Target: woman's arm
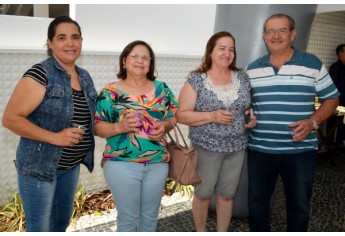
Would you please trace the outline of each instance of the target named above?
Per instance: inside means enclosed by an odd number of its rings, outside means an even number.
[[[17,84],[5,109],[2,120],[2,125],[16,134],[22,137],[48,143],[59,146],[72,146],[77,143],[78,143],[84,131],[74,128],[65,129],[57,133],[49,131],[38,126],[28,120],[28,116],[42,103],[46,91],[46,87],[29,77],[23,77]]]
[[[191,126],[199,126],[211,123],[225,124],[226,125],[231,124],[232,120],[232,113],[224,110],[219,110],[208,112],[196,112],[195,109],[197,97],[197,93],[187,81],[182,88],[179,97],[179,101],[180,107],[177,113],[177,119],[179,123],[185,124]]]
[[[95,135],[104,138],[108,138],[119,134],[132,132],[136,132],[138,127],[140,126],[140,122],[136,116],[134,111],[131,111],[123,117],[123,118],[120,122],[116,123],[109,123],[104,121],[100,121],[94,124],[94,131]]]

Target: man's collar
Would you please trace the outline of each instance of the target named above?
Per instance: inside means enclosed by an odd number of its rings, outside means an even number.
[[[297,61],[301,60],[302,59],[302,55],[301,51],[297,49],[292,46],[291,46],[294,51],[294,52],[292,56],[288,62]],[[259,62],[263,65],[271,65],[270,58],[270,53],[262,57],[261,62]]]

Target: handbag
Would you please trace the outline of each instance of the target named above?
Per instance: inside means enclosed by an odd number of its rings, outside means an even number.
[[[180,129],[177,124],[173,125],[173,129],[175,138],[175,140],[169,132],[167,134],[170,140],[166,145],[168,151],[170,155],[170,159],[169,168],[168,178],[172,179],[175,183],[171,190],[165,189],[165,195],[171,196],[175,191],[178,184],[183,185],[192,185],[197,184],[201,182],[201,178],[199,176],[197,172],[197,168],[198,160],[197,151],[192,147],[188,147],[188,146],[184,138]],[[184,145],[183,147],[179,142],[179,139],[177,134],[177,130],[179,133],[183,141]]]

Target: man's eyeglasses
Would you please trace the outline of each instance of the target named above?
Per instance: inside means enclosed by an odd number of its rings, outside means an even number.
[[[128,55],[130,56],[130,57],[135,60],[139,60],[140,57],[142,60],[142,61],[147,62],[151,60],[151,58],[149,56],[136,54],[134,53]]]
[[[280,29],[275,30],[277,29],[270,29],[266,31],[266,34],[270,36],[272,36],[276,34],[277,33],[280,35],[286,35],[289,31],[290,33],[290,29],[282,28]]]

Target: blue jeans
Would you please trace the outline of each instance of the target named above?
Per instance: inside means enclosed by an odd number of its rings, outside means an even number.
[[[80,169],[80,165],[77,165],[76,167],[70,170],[57,170],[53,180],[53,182],[46,182],[33,177],[22,175],[18,175],[18,181],[19,191],[22,198],[26,217],[26,232],[64,232],[69,225],[73,209],[74,197],[78,184]]]
[[[168,163],[144,164],[131,162],[111,161],[106,161],[103,167],[105,178],[113,195],[117,211],[117,232],[155,232],[156,230],[158,219],[158,212],[168,172]]]
[[[271,230],[269,222],[269,218],[270,200],[275,188],[278,175],[282,178],[286,200],[287,214],[287,231],[292,232],[304,232],[308,230],[308,224],[313,181],[317,155],[317,150],[294,154],[271,154],[248,150],[248,186],[249,226],[251,231],[258,231],[263,232]]]

